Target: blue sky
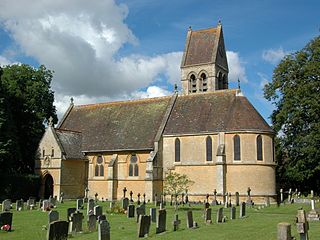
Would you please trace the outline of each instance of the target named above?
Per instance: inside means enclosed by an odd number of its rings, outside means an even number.
[[[273,1],[202,1],[190,0],[178,1],[129,0],[112,1],[102,0],[92,1],[80,0],[58,1],[22,0],[17,4],[9,0],[3,0],[0,4],[0,64],[27,63],[36,66],[43,64],[55,71],[52,87],[56,94],[56,105],[60,116],[68,106],[70,97],[74,97],[76,104],[88,103],[168,95],[172,93],[173,84],[180,82],[180,71],[179,67],[187,30],[190,25],[194,30],[216,26],[219,18],[222,22],[230,72],[230,87],[235,89],[237,77],[241,79],[241,87],[244,93],[267,121],[272,111],[272,105],[263,99],[262,88],[264,84],[271,80],[273,69],[284,55],[301,49],[313,38],[319,34],[320,24],[320,1],[303,1]]]

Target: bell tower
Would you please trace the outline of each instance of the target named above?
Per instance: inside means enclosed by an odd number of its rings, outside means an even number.
[[[228,66],[221,22],[219,22],[216,28],[212,28],[194,31],[189,27],[186,40],[185,48],[181,64],[181,74],[182,92],[187,95],[189,94],[228,89]]]

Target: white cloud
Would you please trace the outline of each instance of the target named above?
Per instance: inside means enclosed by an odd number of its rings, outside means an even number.
[[[269,79],[267,75],[260,72],[257,73],[260,78],[260,89],[262,90],[267,83],[269,83]]]
[[[173,93],[163,88],[156,86],[149,86],[145,92],[143,91],[137,91],[132,93],[133,98],[146,98],[159,97],[166,96],[171,94]]]
[[[0,66],[5,66],[11,64],[11,61],[5,57],[0,55]]]
[[[282,47],[277,48],[279,49],[272,49],[264,50],[262,53],[262,58],[266,61],[272,64],[276,64],[285,56],[290,53],[288,51],[284,51]]]
[[[228,77],[229,81],[235,82],[238,81],[238,77],[242,83],[243,82],[247,83],[248,81],[245,70],[244,63],[241,59],[238,52],[228,51],[227,52],[226,51],[227,55],[229,69],[229,73]]]

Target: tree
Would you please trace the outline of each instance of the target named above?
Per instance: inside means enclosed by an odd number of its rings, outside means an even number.
[[[285,57],[274,70],[272,82],[266,85],[264,89],[264,97],[275,105],[275,109],[271,116],[273,127],[278,134],[276,142],[278,162],[277,177],[280,184],[307,190],[314,189],[319,189],[320,185],[320,103],[320,35],[312,40],[301,50]]]
[[[175,203],[177,203],[177,200],[178,196],[188,191],[189,188],[194,182],[189,179],[187,175],[183,174],[175,173],[177,172],[172,172],[170,171],[166,176],[164,182],[164,193],[167,194],[171,195],[175,197]]]
[[[0,81],[0,157],[1,171],[12,173],[29,173],[33,172],[35,159],[39,142],[44,132],[45,122],[51,115],[57,122],[56,110],[53,104],[54,98],[54,94],[50,86],[52,78],[52,72],[43,66],[36,68],[24,64],[20,65],[4,66]]]

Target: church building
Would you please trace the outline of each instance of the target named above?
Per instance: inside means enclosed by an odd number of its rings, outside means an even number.
[[[97,193],[99,199],[118,200],[122,198],[124,187],[134,193],[134,199],[138,193],[146,195],[146,199],[152,201],[155,194],[159,196],[163,191],[163,180],[170,171],[185,174],[194,182],[188,192],[189,200],[204,200],[207,193],[212,195],[215,188],[219,196],[229,192],[239,192],[242,199],[246,198],[248,186],[254,201],[261,202],[265,197],[276,198],[274,146],[273,140],[275,133],[239,89],[228,89],[228,65],[221,23],[214,28],[194,31],[190,28],[187,33],[185,48],[181,63],[181,93],[174,92],[171,96],[154,98],[83,105],[76,105],[72,102],[56,128],[50,123],[39,145],[39,157],[35,164],[35,172],[41,176],[42,182],[40,196],[46,198],[50,195],[58,196],[63,192],[65,198],[84,197],[85,189],[89,188],[89,197],[93,197]]]

